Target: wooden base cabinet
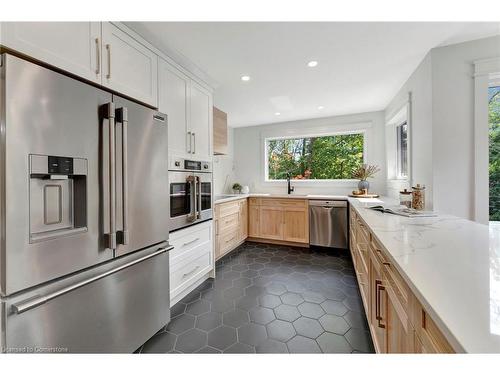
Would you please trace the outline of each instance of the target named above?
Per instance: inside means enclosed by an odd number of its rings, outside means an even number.
[[[248,206],[245,198],[243,199],[224,203],[216,204],[215,209],[215,258],[218,259],[233,250],[243,242],[244,242],[248,235]]]
[[[249,198],[249,238],[257,240],[265,240],[271,242],[292,244],[296,244],[302,246],[309,244],[309,223],[308,200],[304,199],[289,198]]]
[[[435,323],[427,313],[401,276],[388,259],[385,251],[355,210],[351,206],[350,213],[350,240],[351,252],[361,294],[375,349],[377,353],[454,353],[453,349]]]

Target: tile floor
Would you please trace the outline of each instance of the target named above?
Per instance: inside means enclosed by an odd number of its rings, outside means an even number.
[[[252,243],[246,243],[216,263],[216,280],[209,279],[171,308],[172,320],[168,326],[158,332],[136,352],[145,353],[339,353],[374,352],[350,256],[292,247]]]

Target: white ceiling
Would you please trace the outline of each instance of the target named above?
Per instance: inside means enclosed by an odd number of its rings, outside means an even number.
[[[129,22],[128,25],[158,48],[178,60],[190,64],[206,73],[208,80],[215,88],[214,101],[216,106],[228,113],[229,126],[239,127],[310,118],[383,110],[431,48],[439,46],[500,34],[500,23],[436,23],[332,22],[328,23],[286,22],[259,23],[255,22]],[[316,59],[319,63],[316,68],[308,68],[306,63]],[[239,78],[243,75],[249,75],[251,80],[245,83]],[[325,107],[319,111],[318,106]]]

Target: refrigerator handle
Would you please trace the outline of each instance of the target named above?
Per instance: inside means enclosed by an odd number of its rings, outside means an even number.
[[[122,195],[123,229],[118,234],[118,239],[122,245],[128,245],[129,241],[128,218],[128,146],[128,109],[125,107],[117,109],[117,115],[116,113],[117,121],[122,124]]]
[[[12,305],[12,309],[16,314],[20,314],[43,304],[58,297],[97,281],[132,266],[172,250],[175,246],[170,246],[165,242],[160,244],[160,247],[154,252],[145,256],[98,275],[80,282],[58,290],[43,296],[36,296],[29,299]]]
[[[115,149],[115,108],[114,103],[110,102],[103,106],[103,117],[109,121],[107,130],[108,136],[108,143],[102,141],[102,156],[103,170],[108,170],[108,175],[103,177],[103,188],[106,193],[104,195],[104,204],[105,210],[109,210],[109,230],[104,232],[106,244],[106,247],[113,250],[116,249],[116,172]],[[103,135],[106,135],[106,129],[103,122]],[[106,201],[107,196],[109,200],[107,203]],[[104,221],[106,222],[107,218],[105,216]]]

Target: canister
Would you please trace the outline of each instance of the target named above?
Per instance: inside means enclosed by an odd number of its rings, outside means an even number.
[[[425,206],[425,187],[424,185],[416,184],[416,186],[412,187],[412,208],[416,210],[424,210]]]
[[[399,193],[400,205],[403,205],[409,208],[411,208],[412,204],[412,192],[407,190],[408,189],[405,189]]]

